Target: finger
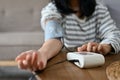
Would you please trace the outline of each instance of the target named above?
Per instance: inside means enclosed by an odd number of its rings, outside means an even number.
[[[95,42],[88,42],[93,46],[95,46],[99,44]]]
[[[32,56],[30,54],[26,56],[26,65],[28,68],[28,69],[32,70],[32,63],[31,65],[32,61]]]
[[[20,59],[18,62],[18,68],[23,69],[27,69],[27,68]]]
[[[99,43],[97,51],[100,53],[103,53],[102,45],[100,44]]]
[[[38,61],[38,66],[39,70],[42,70],[44,66],[43,62],[41,60],[39,63]]]
[[[78,47],[78,48],[79,53],[81,51],[86,51],[87,49],[87,44],[85,44],[80,47]]]
[[[36,52],[34,52],[32,56],[34,57],[32,59],[33,71],[36,71],[38,69],[37,65],[37,61],[38,57],[37,59],[38,56]]]
[[[96,52],[97,51],[96,47],[97,48],[99,44],[95,42],[89,42],[87,46],[87,51],[92,52]]]
[[[78,52],[83,51],[82,48],[83,47],[78,47],[77,50]]]
[[[26,53],[22,52],[24,53],[22,53],[16,57],[15,61],[22,60],[24,60],[26,57]]]
[[[97,52],[97,46],[93,46],[92,49],[93,52]]]
[[[87,44],[86,44],[82,46],[82,50],[85,51],[87,50]]]
[[[26,59],[26,55],[29,54],[33,53],[34,50],[28,50],[30,51],[23,52],[18,56],[16,57],[15,61],[22,60]]]
[[[92,51],[92,43],[90,41],[87,45],[87,51],[90,52]]]

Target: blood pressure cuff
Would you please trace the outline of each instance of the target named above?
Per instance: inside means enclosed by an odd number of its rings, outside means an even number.
[[[49,39],[54,39],[63,37],[63,28],[60,23],[54,20],[49,20],[51,21],[47,21],[44,31],[45,31],[45,41]]]

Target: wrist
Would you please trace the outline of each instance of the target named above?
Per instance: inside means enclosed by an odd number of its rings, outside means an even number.
[[[105,55],[109,54],[112,50],[112,48],[111,44],[102,44],[102,53]]]
[[[44,69],[46,67],[48,59],[46,54],[45,54],[43,50],[40,49],[36,52],[38,52],[38,65],[40,70]]]
[[[41,49],[38,49],[38,54],[42,55],[42,57],[44,57],[47,61],[48,59],[47,52],[43,49],[39,48]]]

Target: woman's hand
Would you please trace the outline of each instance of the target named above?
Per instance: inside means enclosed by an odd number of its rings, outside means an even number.
[[[111,45],[109,44],[101,44],[94,42],[90,42],[87,44],[85,44],[80,47],[77,48],[78,53],[79,52],[83,51],[94,52],[100,53],[104,55],[108,54],[112,49]]]
[[[40,53],[39,51],[31,50],[29,51],[23,52],[19,55],[17,56],[15,60],[17,61],[18,65],[19,68],[28,70],[33,71],[35,71],[39,69],[40,70],[44,69],[45,68],[47,63],[47,59],[44,54]]]

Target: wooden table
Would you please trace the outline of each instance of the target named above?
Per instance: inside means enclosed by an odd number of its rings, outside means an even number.
[[[54,64],[58,62],[66,59],[66,53],[64,52],[62,52],[56,56],[49,61],[48,60],[48,64],[47,67],[51,65],[52,65],[54,66],[52,66],[48,68],[47,68],[43,71],[37,76],[38,80],[108,80],[106,74],[106,67],[111,63],[115,61],[120,60],[120,54],[110,54],[106,56],[105,57],[106,62],[105,63],[103,66],[94,68],[86,69],[81,69],[76,66],[73,64],[67,61],[60,63],[56,65],[53,65]]]

